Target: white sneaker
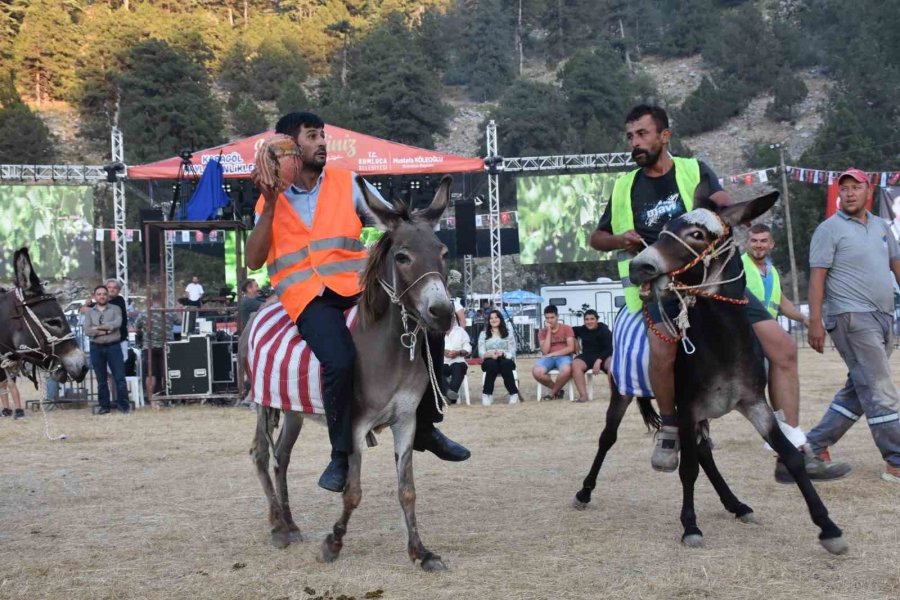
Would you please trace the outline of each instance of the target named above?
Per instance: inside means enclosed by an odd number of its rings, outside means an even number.
[[[517,394],[511,394],[509,397],[509,404],[515,404],[519,403],[519,395]]]
[[[492,404],[493,400],[492,395],[486,394],[482,394],[482,403],[484,406],[488,406]]]

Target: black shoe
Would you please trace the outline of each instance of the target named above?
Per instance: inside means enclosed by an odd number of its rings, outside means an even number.
[[[13,411],[12,410],[7,408],[3,408],[0,412],[0,417],[8,417],[13,415]]]
[[[325,490],[341,493],[346,486],[349,468],[347,456],[332,458],[332,459],[320,478],[317,484]]]
[[[454,462],[459,462],[467,460],[471,455],[470,451],[463,446],[451,440],[443,434],[434,426],[429,429],[417,433],[414,443],[414,449],[420,451],[430,451],[442,460]]]
[[[130,407],[126,406],[124,407],[118,407],[117,411],[123,414],[128,414],[130,411]]]
[[[110,414],[110,409],[108,408],[102,408],[98,410],[96,414],[99,415],[103,415]]]
[[[15,419],[25,418],[25,413],[23,409],[15,409],[14,418]]]

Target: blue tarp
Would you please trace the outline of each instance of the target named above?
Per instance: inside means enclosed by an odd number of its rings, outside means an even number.
[[[185,220],[198,221],[203,221],[215,218],[219,209],[225,207],[230,203],[230,199],[223,189],[223,168],[217,160],[209,160],[197,187],[188,204],[184,216]]]
[[[507,304],[535,304],[542,303],[543,299],[541,296],[525,290],[514,290],[503,294],[502,297],[503,302]]]

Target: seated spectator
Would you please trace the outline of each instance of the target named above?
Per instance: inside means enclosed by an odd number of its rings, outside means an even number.
[[[581,353],[575,357],[572,367],[575,384],[579,394],[576,402],[588,402],[586,378],[586,372],[590,370],[595,376],[601,371],[608,374],[612,351],[612,334],[607,325],[599,321],[598,313],[592,309],[588,309],[583,314],[584,325],[573,328],[576,338],[580,342]]]
[[[478,343],[479,355],[482,359],[482,370],[485,374],[485,378],[482,393],[482,404],[486,406],[492,404],[495,381],[498,374],[502,376],[506,389],[509,394],[509,404],[519,403],[518,391],[514,377],[515,365],[516,344],[514,336],[510,334],[499,311],[495,309],[489,311],[484,331],[479,334]]]
[[[457,324],[452,327],[445,337],[443,375],[447,385],[447,397],[451,403],[456,403],[459,396],[460,387],[465,378],[468,367],[466,359],[471,353],[472,348],[468,334],[464,328]]]
[[[559,322],[557,307],[551,304],[544,309],[545,325],[538,333],[539,344],[542,356],[536,363],[532,372],[535,380],[550,390],[549,394],[543,396],[542,400],[548,400],[556,398],[562,398],[564,387],[572,375],[572,369],[573,355],[575,351],[575,335],[571,326]],[[555,381],[548,375],[551,370],[559,370]]]

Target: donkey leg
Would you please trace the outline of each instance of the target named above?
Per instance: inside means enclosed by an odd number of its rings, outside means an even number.
[[[260,481],[269,505],[269,512],[268,519],[271,526],[272,543],[281,548],[288,544],[280,545],[276,543],[275,531],[288,528],[284,518],[281,503],[277,494],[268,470],[270,451],[269,440],[272,436],[278,420],[278,410],[264,407],[260,405],[257,408],[257,425],[250,451]]]
[[[302,429],[303,417],[301,413],[290,411],[284,413],[284,421],[275,448],[274,454],[276,463],[275,474],[275,484],[282,512],[282,522],[272,533],[273,543],[280,548],[286,546],[290,543],[303,541],[299,528],[293,520],[289,504],[289,497],[287,481],[287,473],[293,448]]]
[[[606,415],[606,421],[605,426],[599,438],[597,451],[589,472],[584,480],[582,489],[576,493],[573,503],[573,507],[579,510],[583,510],[591,500],[591,493],[595,488],[598,475],[606,455],[617,440],[617,430],[632,400],[632,396],[623,396],[613,387],[610,402]]]
[[[699,466],[695,423],[689,407],[679,407],[679,433],[681,448],[681,458],[679,468],[679,473],[683,490],[683,502],[680,519],[684,529],[681,542],[688,547],[700,547],[703,543],[703,532],[698,528],[694,506],[694,488],[699,472]]]
[[[704,438],[698,444],[697,453],[699,462],[718,495],[725,509],[731,513],[743,523],[758,523],[752,508],[742,503],[733,493],[725,481],[714,462],[711,444],[708,439]]]
[[[443,571],[447,569],[440,556],[433,553],[425,548],[419,536],[415,511],[416,492],[414,483],[412,458],[413,450],[413,441],[415,433],[415,416],[411,415],[402,422],[392,425],[395,449],[395,457],[398,479],[398,493],[400,504],[404,514],[408,532],[408,552],[410,559],[414,562],[419,559],[422,569],[429,572],[438,571]]]
[[[352,513],[359,505],[361,501],[361,464],[363,443],[362,441],[365,437],[365,432],[360,435],[354,435],[354,451],[349,457],[349,465],[347,485],[343,493],[343,509],[340,519],[334,524],[332,532],[325,537],[320,546],[319,560],[323,562],[333,562],[338,558],[343,546],[343,538],[347,531],[347,526]]]
[[[831,554],[844,554],[850,547],[842,536],[842,530],[829,518],[827,509],[815,489],[806,471],[804,458],[801,453],[787,438],[778,425],[770,407],[765,402],[756,402],[748,406],[740,407],[742,412],[776,452],[797,484],[805,500],[812,520],[820,529],[819,539],[822,546]]]

